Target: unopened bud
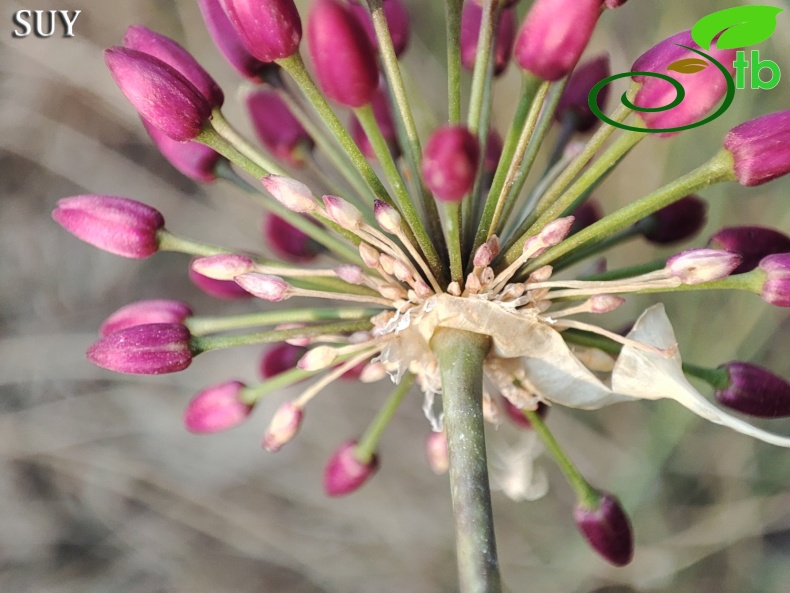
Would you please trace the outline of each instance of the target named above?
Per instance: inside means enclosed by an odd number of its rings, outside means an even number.
[[[379,226],[383,231],[394,234],[398,233],[401,229],[402,225],[402,217],[396,209],[388,204],[380,200],[374,201],[374,216]]]
[[[699,232],[705,224],[707,208],[706,202],[691,194],[657,211],[637,224],[637,228],[641,231],[645,238],[654,243],[665,244],[683,241],[691,238]]]
[[[190,331],[181,323],[153,323],[126,328],[103,337],[93,344],[87,351],[87,358],[95,365],[120,373],[154,375],[181,371],[190,365],[193,355],[190,345]]]
[[[383,379],[387,376],[387,371],[383,364],[379,362],[373,362],[371,363],[367,363],[362,370],[359,377],[360,382],[365,383],[369,383],[376,382]]]
[[[721,279],[729,276],[740,264],[741,258],[738,254],[723,250],[705,249],[691,249],[679,253],[669,258],[666,264],[666,269],[670,276],[679,278],[683,284],[694,285]]]
[[[359,246],[359,252],[364,264],[370,268],[375,268],[378,266],[379,260],[381,254],[373,247],[366,243],[362,242]]]
[[[98,331],[102,337],[130,327],[154,323],[169,323],[182,324],[188,317],[192,316],[192,310],[186,303],[174,300],[144,300],[131,303],[117,310],[102,323]]]
[[[337,350],[331,346],[323,345],[311,349],[303,355],[297,364],[297,368],[307,371],[316,371],[326,368],[332,364],[337,357]]]
[[[357,441],[351,440],[342,444],[334,453],[330,459],[324,471],[323,485],[325,493],[330,496],[335,497],[346,495],[358,490],[378,469],[378,460],[375,455],[368,461],[360,461],[356,455]]]
[[[236,276],[250,272],[255,269],[255,263],[251,258],[236,254],[218,254],[213,256],[201,257],[192,261],[191,266],[193,270],[209,278],[217,280],[233,280]]]
[[[558,103],[554,116],[555,120],[561,123],[569,121],[577,132],[585,132],[591,129],[602,121],[591,110],[589,102],[589,96],[592,89],[596,84],[611,75],[608,54],[603,54],[579,64],[573,71]],[[595,98],[598,109],[604,109],[610,87],[608,85],[599,90]]]
[[[210,278],[196,271],[190,266],[188,273],[189,280],[198,288],[205,293],[213,297],[224,300],[235,300],[250,299],[253,295],[246,291],[233,280],[218,280]]]
[[[214,385],[200,392],[192,398],[184,413],[184,424],[190,432],[202,434],[213,433],[232,428],[242,423],[251,413],[253,406],[242,401],[241,392],[246,387],[244,383],[237,381],[229,381]]]
[[[477,139],[465,126],[445,126],[433,132],[429,139],[422,157],[422,173],[427,186],[438,200],[449,202],[459,202],[472,190],[477,172],[480,155],[480,147]]]
[[[733,273],[738,274],[753,270],[765,256],[790,252],[790,237],[775,229],[757,226],[737,226],[723,228],[713,235],[708,242],[708,247],[716,249],[723,249],[737,253],[742,257],[742,262]]]
[[[602,314],[613,311],[625,303],[625,299],[619,296],[606,294],[602,294],[600,295],[595,295],[589,299],[590,311],[591,313]]]
[[[280,406],[274,415],[263,438],[262,445],[265,450],[272,453],[279,451],[283,446],[292,440],[297,433],[302,423],[304,414],[302,409],[292,402],[286,402]]]
[[[727,371],[728,385],[715,391],[716,400],[723,405],[739,412],[753,416],[767,418],[776,418],[790,416],[790,384],[784,379],[759,366],[744,362],[733,361],[719,367]]]
[[[291,56],[297,52],[302,34],[301,22],[294,0],[221,0],[224,10],[249,52],[263,62],[271,62]]]
[[[262,356],[259,369],[261,375],[264,379],[268,379],[295,368],[298,361],[305,354],[305,348],[284,342],[275,345],[267,349]]]
[[[248,292],[259,298],[272,302],[278,302],[290,297],[289,293],[290,285],[281,278],[276,276],[254,273],[246,273],[238,276],[233,280]]]
[[[269,193],[278,201],[286,207],[295,212],[305,213],[314,212],[317,208],[317,204],[310,189],[304,184],[294,179],[274,174],[270,174],[261,179],[261,182]]]
[[[262,228],[263,238],[270,249],[280,258],[289,262],[306,262],[314,260],[322,252],[324,248],[303,231],[284,219],[269,212],[263,219]],[[314,223],[313,219],[303,215],[307,221]]]
[[[350,284],[359,285],[364,281],[364,274],[362,270],[359,266],[350,264],[345,264],[335,268],[334,270],[336,275],[342,280]]]
[[[357,229],[363,221],[363,215],[357,208],[345,200],[335,196],[325,195],[322,199],[329,215],[338,225],[345,229],[352,230]]]
[[[266,149],[279,159],[295,167],[300,167],[304,165],[304,156],[300,148],[310,150],[314,144],[312,139],[277,92],[271,89],[263,88],[245,94],[244,100],[257,136]]]
[[[634,550],[632,529],[630,521],[617,498],[607,493],[601,493],[602,495],[595,508],[588,508],[578,505],[574,511],[574,519],[579,530],[594,550],[607,561],[616,566],[624,566],[631,562]]]
[[[724,146],[733,156],[735,174],[739,183],[745,186],[754,186],[763,184],[790,172],[790,149],[787,142],[790,137],[790,109],[761,116],[737,126],[728,132],[724,140]]]
[[[771,304],[782,307],[790,307],[790,253],[781,253],[767,256],[760,261],[759,268],[767,275],[761,290],[761,298]]]

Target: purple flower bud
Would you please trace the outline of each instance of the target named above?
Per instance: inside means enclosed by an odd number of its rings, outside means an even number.
[[[241,287],[255,296],[264,300],[272,302],[278,302],[289,298],[289,284],[279,277],[271,275],[256,273],[247,273],[236,277],[235,280]]]
[[[439,201],[458,202],[472,190],[480,156],[479,144],[476,137],[464,126],[444,126],[433,132],[425,148],[422,160],[422,172],[426,185]]]
[[[102,323],[98,331],[102,337],[130,327],[155,323],[163,323],[182,324],[188,317],[192,316],[192,310],[185,302],[173,300],[144,300],[131,303],[117,310]]]
[[[192,179],[199,182],[209,183],[217,180],[216,169],[218,162],[224,158],[210,147],[194,141],[180,142],[172,139],[163,132],[143,119],[142,122],[150,137],[162,154],[179,172]]]
[[[105,61],[116,84],[142,117],[174,140],[185,141],[195,139],[210,119],[212,106],[203,94],[180,73],[162,61],[146,53],[123,47],[114,47],[104,51]]]
[[[699,121],[706,114],[722,99],[727,89],[727,81],[718,68],[711,63],[701,71],[684,73],[668,69],[678,60],[692,58],[696,60],[701,59],[699,55],[679,45],[683,45],[699,49],[689,30],[678,33],[654,46],[637,59],[631,67],[631,71],[653,72],[668,75],[681,83],[687,93],[681,103],[675,107],[662,111],[639,113],[647,128],[658,129],[680,127]],[[635,76],[634,80],[642,84],[633,101],[634,105],[647,108],[655,108],[667,106],[676,98],[676,89],[671,83],[655,77]],[[734,71],[733,62],[736,56],[736,49],[718,49],[714,47],[707,51],[709,55],[723,64],[732,75]],[[667,136],[675,133],[661,134]]]
[[[601,12],[603,0],[536,0],[530,9],[515,41],[514,59],[521,68],[547,81],[555,81],[561,79],[572,71],[590,39]]]
[[[88,359],[98,366],[121,373],[153,375],[181,371],[190,365],[193,355],[190,346],[190,332],[184,325],[175,323],[154,323],[130,327],[103,337],[92,345],[87,352]]]
[[[727,371],[728,379],[728,386],[715,390],[715,397],[718,402],[727,407],[747,415],[766,418],[776,418],[790,416],[790,384],[782,378],[759,366],[739,361],[733,361],[718,367]]]
[[[732,273],[739,274],[753,270],[765,256],[774,254],[790,252],[790,237],[777,230],[765,227],[755,226],[724,227],[709,239],[708,247],[716,249],[725,249],[739,254],[742,258],[741,265]]]
[[[721,279],[729,276],[740,264],[741,258],[738,254],[723,250],[705,249],[688,249],[668,258],[665,268],[670,276],[679,278],[683,284],[694,285]]]
[[[594,550],[607,561],[616,566],[624,566],[630,563],[634,552],[632,527],[629,519],[617,498],[607,493],[601,493],[602,497],[595,509],[588,509],[578,504],[574,512],[574,520],[579,530]]]
[[[275,413],[263,438],[262,447],[267,451],[273,453],[278,451],[286,444],[292,440],[297,433],[303,420],[304,414],[302,408],[291,402],[286,402],[280,406]]]
[[[267,349],[261,358],[260,369],[260,374],[264,379],[268,379],[287,371],[295,368],[297,363],[306,352],[304,347],[294,345],[283,342],[275,345]]]
[[[355,453],[358,441],[351,440],[342,444],[333,454],[324,470],[323,486],[326,494],[333,497],[337,497],[349,494],[360,488],[378,469],[378,460],[375,454],[369,462],[365,463],[356,458]]]
[[[101,195],[80,195],[59,200],[57,207],[52,213],[52,218],[68,231],[89,244],[114,254],[126,257],[140,259],[149,257],[158,251],[157,231],[164,227],[164,220],[160,212],[145,204],[126,198]]]
[[[184,424],[189,432],[203,434],[219,432],[240,425],[250,414],[254,406],[241,401],[241,391],[247,386],[243,383],[238,381],[226,381],[212,386],[196,394],[188,405],[184,413]]]
[[[199,289],[210,296],[224,300],[239,300],[252,298],[252,295],[237,284],[232,280],[219,280],[211,278],[200,273],[190,267],[188,271],[189,280]]]
[[[309,152],[313,146],[313,142],[311,138],[276,91],[268,89],[261,89],[246,94],[245,101],[257,136],[263,145],[276,157],[294,167],[300,167],[304,165],[304,155],[298,150],[302,148]]]
[[[735,174],[739,183],[745,186],[754,186],[763,184],[790,172],[790,111],[786,110],[761,116],[737,126],[729,131],[724,140],[724,147],[733,154]]]
[[[608,54],[603,54],[586,61],[575,68],[568,82],[558,103],[554,116],[556,121],[561,122],[570,119],[575,130],[579,132],[586,132],[601,122],[599,118],[593,113],[589,106],[589,95],[591,90],[597,83],[611,75],[609,59]],[[596,102],[599,108],[603,111],[610,87],[607,85],[602,88],[596,97]]]
[[[389,99],[385,91],[380,86],[374,94],[371,103],[375,119],[384,138],[391,152],[397,153],[399,149],[397,139],[397,132],[395,124],[393,120]],[[352,115],[351,117],[349,131],[354,141],[366,158],[372,160],[376,159],[375,152],[358,119]]]
[[[129,26],[126,31],[124,38],[124,45],[128,48],[145,53],[158,59],[170,66],[192,83],[199,92],[203,95],[213,108],[220,108],[224,101],[224,95],[220,87],[190,53],[175,41],[142,26]]]
[[[382,0],[384,12],[396,56],[400,56],[407,48],[410,35],[410,22],[408,10],[402,0]],[[350,10],[358,20],[367,35],[372,47],[378,49],[378,42],[370,13],[360,0],[350,0]]]
[[[638,226],[645,238],[654,243],[663,244],[675,243],[689,239],[698,233],[705,224],[707,208],[707,203],[694,195],[689,195],[657,211],[640,222]]]
[[[599,203],[593,198],[589,198],[573,211],[574,221],[568,235],[572,235],[593,224],[602,218],[601,207]]]
[[[532,427],[531,423],[524,414],[522,410],[517,407],[509,400],[505,397],[500,398],[508,418],[516,425],[522,428],[531,429]],[[549,406],[539,401],[536,411],[540,418],[545,418],[549,410]]]
[[[308,37],[310,54],[319,84],[326,95],[341,105],[354,108],[364,106],[371,102],[379,82],[379,75],[374,50],[364,30],[347,6],[336,0],[318,0],[314,3],[308,19]]]
[[[766,278],[761,291],[761,298],[771,304],[782,307],[790,307],[790,253],[784,253],[770,255],[762,259],[759,264],[759,268],[766,273]]]
[[[263,238],[270,249],[282,260],[297,263],[308,262],[314,260],[323,248],[306,234],[283,219],[269,212],[263,219],[262,228]]]
[[[249,52],[256,58],[264,62],[271,62],[291,56],[297,52],[302,34],[301,20],[293,0],[219,0],[226,14]]]
[[[478,41],[482,18],[482,7],[474,1],[466,1],[462,10],[460,39],[461,53],[461,61],[464,68],[472,71],[476,60]],[[504,72],[510,60],[512,54],[514,41],[517,30],[517,16],[514,9],[504,9],[500,14],[497,26],[493,55],[494,65],[494,75],[498,76]]]

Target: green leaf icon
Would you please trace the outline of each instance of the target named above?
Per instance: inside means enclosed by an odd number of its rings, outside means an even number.
[[[674,62],[667,66],[668,70],[686,74],[696,73],[704,69],[709,65],[707,61],[699,58],[685,58]]]
[[[691,31],[693,40],[704,50],[709,50],[715,38],[719,35],[716,45],[717,49],[735,49],[759,43],[769,38],[775,32],[777,15],[784,9],[771,6],[739,6],[718,11],[702,18],[694,25]]]

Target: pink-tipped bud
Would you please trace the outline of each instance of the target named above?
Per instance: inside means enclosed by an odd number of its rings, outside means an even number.
[[[615,310],[626,302],[624,298],[619,296],[606,294],[601,294],[589,298],[590,312],[596,314],[604,314]]]
[[[246,291],[233,280],[217,280],[204,275],[196,271],[190,266],[188,273],[188,277],[191,282],[204,293],[215,298],[226,300],[235,300],[250,299],[253,295]]]
[[[350,284],[357,285],[361,284],[364,280],[364,274],[362,270],[359,266],[351,264],[345,264],[335,268],[334,270],[336,275],[342,280]]]
[[[524,415],[523,411],[516,406],[506,398],[502,396],[501,401],[507,416],[514,424],[522,428],[528,429],[532,429],[532,425],[528,418]],[[536,410],[536,412],[540,418],[545,418],[549,410],[549,406],[539,401]]]
[[[348,370],[340,376],[340,379],[344,381],[355,381],[359,380],[368,363],[367,361],[363,361]]]
[[[325,195],[322,199],[329,215],[331,219],[344,229],[354,230],[358,228],[363,221],[363,215],[357,208],[347,201],[335,196]]]
[[[426,439],[425,448],[427,461],[432,471],[437,475],[442,475],[448,472],[449,466],[449,451],[445,432],[431,432]]]
[[[158,251],[159,246],[157,232],[164,227],[164,219],[160,212],[145,204],[126,198],[102,195],[80,195],[59,200],[56,208],[52,213],[52,218],[68,231],[85,242],[108,252],[125,257],[141,259],[149,257]]]
[[[189,403],[184,413],[184,424],[189,432],[201,434],[214,433],[235,427],[242,423],[251,413],[253,406],[244,402],[241,398],[241,392],[247,386],[243,383],[238,381],[228,381],[211,386],[195,395]]]
[[[515,41],[514,59],[521,68],[547,81],[555,81],[561,79],[572,71],[589,41],[601,12],[602,0],[536,0],[530,9]]]
[[[273,453],[279,451],[282,447],[293,439],[301,426],[304,415],[302,408],[291,402],[286,402],[277,409],[262,440],[262,447],[267,451]]]
[[[527,254],[531,257],[536,257],[542,253],[548,248],[558,244],[567,237],[573,225],[575,219],[573,215],[567,217],[559,218],[546,225],[538,235],[531,237],[525,241],[523,248],[523,253]]]
[[[790,237],[779,231],[768,227],[752,226],[723,227],[709,239],[708,247],[716,249],[725,249],[739,254],[742,258],[742,262],[733,273],[738,274],[753,270],[765,256],[774,254],[790,252]]]
[[[558,103],[554,116],[556,121],[561,122],[569,121],[577,132],[585,132],[591,129],[602,121],[591,110],[589,104],[589,95],[592,89],[597,83],[611,75],[609,54],[602,54],[584,62],[575,68],[568,82]],[[596,102],[599,109],[603,111],[610,88],[607,84],[596,96]]]
[[[476,59],[479,35],[483,11],[482,7],[474,1],[466,1],[462,10],[460,41],[462,66],[468,70],[473,70]],[[509,62],[511,57],[518,24],[515,9],[504,9],[500,14],[497,26],[493,53],[494,69],[494,75],[498,76],[504,72]]]
[[[739,183],[745,186],[754,186],[763,184],[790,172],[790,113],[790,109],[761,116],[737,126],[728,132],[724,140],[724,146],[733,156],[735,174]]]
[[[383,231],[394,234],[399,233],[402,227],[402,217],[396,209],[388,204],[380,200],[375,200],[374,205],[374,216],[379,226]]]
[[[707,203],[694,195],[689,195],[657,211],[636,224],[646,239],[656,244],[668,244],[682,241],[692,238],[701,230],[706,221]]]
[[[573,212],[574,220],[568,235],[572,235],[595,223],[602,218],[602,210],[598,201],[592,198],[589,198]]]
[[[212,106],[203,94],[179,72],[164,62],[146,53],[123,47],[114,47],[104,51],[105,61],[113,78],[122,92],[142,117],[177,142],[195,139],[206,125],[211,117]]]
[[[285,339],[285,342],[290,345],[305,348],[313,343],[314,339],[310,337],[294,337]],[[283,323],[275,326],[275,330],[286,330],[306,327],[309,324],[303,323]],[[302,354],[305,352],[302,349]],[[295,360],[294,365],[295,367],[296,362]]]
[[[267,191],[278,201],[286,207],[293,211],[303,213],[309,213],[317,210],[317,205],[310,189],[304,184],[294,179],[287,177],[273,174],[269,174],[261,179],[261,182]]]
[[[640,112],[641,117],[647,127],[653,129],[665,129],[685,126],[699,121],[723,98],[727,89],[727,80],[715,65],[709,63],[703,70],[686,73],[670,68],[678,61],[687,59],[702,60],[700,55],[679,45],[699,49],[688,30],[679,33],[661,42],[646,52],[635,61],[631,68],[632,72],[653,72],[670,76],[682,85],[686,93],[685,97],[680,104],[670,109],[651,112]],[[635,106],[647,108],[658,108],[667,106],[675,100],[677,93],[675,87],[669,82],[656,77],[634,76],[635,81],[642,84],[633,101]],[[723,50],[712,47],[707,53],[726,67],[731,75],[734,71],[733,62],[736,56],[736,50],[732,49]]]
[[[480,150],[477,138],[464,126],[445,126],[433,132],[426,146],[422,159],[422,172],[426,184],[436,198],[442,201],[458,202],[473,189],[480,156]]]
[[[259,140],[274,156],[294,167],[301,167],[305,164],[304,151],[308,152],[312,149],[313,143],[312,139],[276,91],[264,88],[246,93],[244,99],[253,124],[254,129]]]
[[[666,269],[670,276],[679,278],[683,284],[693,285],[717,280],[728,277],[740,264],[741,258],[738,254],[723,250],[705,249],[690,249],[679,253],[669,258],[666,264]]]
[[[263,62],[271,62],[292,56],[297,52],[302,35],[301,20],[293,0],[219,0],[227,16],[247,49],[254,57]]]
[[[503,149],[503,142],[501,137],[496,130],[491,129],[489,132],[487,139],[483,165],[483,170],[486,175],[492,175],[495,173],[501,157]]]
[[[367,462],[359,460],[356,456],[357,441],[351,440],[342,444],[333,454],[324,470],[323,485],[326,494],[333,497],[344,496],[357,490],[378,470],[378,460],[375,455]]]
[[[312,261],[323,251],[323,247],[298,228],[276,215],[270,213],[263,217],[262,228],[263,238],[270,249],[280,258],[286,261],[299,263]],[[312,223],[313,219],[308,219]]]
[[[359,381],[363,383],[370,383],[379,381],[383,379],[387,376],[387,371],[383,364],[379,362],[375,362],[371,363],[366,363],[359,376]]]
[[[304,355],[305,351],[304,347],[298,346],[283,342],[275,345],[267,349],[261,358],[260,369],[260,374],[264,379],[268,379],[287,371],[294,369],[299,359]]]
[[[770,255],[762,259],[759,264],[759,268],[766,274],[766,279],[762,287],[761,294],[762,299],[771,304],[782,307],[790,307],[790,253],[783,253]]]
[[[374,117],[381,133],[391,153],[397,154],[399,150],[397,131],[392,115],[389,99],[385,91],[380,86],[374,94],[371,101]],[[351,116],[349,131],[355,143],[366,158],[373,161],[377,158],[374,149],[356,116]]]
[[[337,349],[330,346],[324,345],[320,345],[308,350],[301,358],[296,365],[299,369],[307,371],[314,371],[326,368],[332,364],[337,357]]]
[[[117,310],[102,323],[99,329],[99,335],[105,336],[130,327],[155,323],[161,323],[182,324],[188,317],[192,316],[192,311],[188,304],[181,301],[160,299],[162,300],[144,300],[131,303]]]
[[[366,243],[360,243],[359,248],[359,252],[364,264],[370,268],[374,268],[378,266],[381,254],[373,247]]]
[[[317,0],[313,5],[308,20],[308,38],[310,55],[314,66],[319,85],[327,96],[343,106],[355,108],[370,104],[379,82],[379,76],[374,49],[358,20],[351,12],[348,6],[336,0]]]
[[[402,282],[411,283],[414,279],[412,272],[409,266],[403,261],[398,259],[394,263],[394,267],[393,269],[396,279]]]
[[[224,157],[209,147],[194,141],[182,142],[174,140],[156,127],[146,121],[141,120],[148,134],[164,157],[182,174],[198,182],[209,183],[215,181],[217,177],[216,172],[217,165]]]
[[[402,0],[383,0],[383,8],[395,54],[399,56],[407,49],[410,35],[410,20],[408,11]],[[372,19],[365,2],[358,0],[350,0],[350,10],[359,21],[367,35],[372,47],[378,49],[378,43]]]
[[[276,276],[256,273],[247,273],[236,277],[234,281],[251,294],[266,301],[274,302],[278,302],[289,298],[290,285],[281,278]]]
[[[607,561],[616,566],[624,566],[631,562],[634,550],[632,526],[629,519],[617,498],[607,493],[601,493],[601,497],[596,507],[591,509],[578,505],[574,511],[574,520],[579,530],[594,550]]]
[[[733,361],[720,366],[727,372],[727,385],[717,389],[714,394],[717,401],[727,407],[747,415],[765,418],[776,418],[790,416],[790,384],[784,379],[759,366],[739,361]]]
[[[488,266],[492,263],[495,256],[490,247],[486,242],[485,244],[481,245],[475,253],[473,260],[474,267],[479,268],[483,268]]]
[[[176,372],[186,368],[190,365],[193,355],[190,345],[190,332],[184,325],[175,323],[156,323],[130,327],[103,337],[93,344],[87,351],[87,357],[94,364],[103,368],[126,374],[139,374],[152,375]]]
[[[255,269],[255,263],[251,258],[236,254],[218,254],[213,256],[201,257],[192,261],[191,266],[192,270],[209,278],[217,280],[233,280],[236,276],[250,272]]]
[[[167,37],[142,26],[129,26],[126,31],[124,38],[124,45],[128,48],[145,53],[160,60],[173,68],[187,79],[203,95],[213,108],[221,107],[224,101],[224,95],[220,87],[190,53],[175,41]]]

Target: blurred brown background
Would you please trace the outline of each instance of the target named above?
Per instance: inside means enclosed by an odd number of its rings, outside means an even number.
[[[448,592],[454,590],[453,532],[446,479],[433,477],[423,460],[422,442],[429,429],[416,396],[400,412],[381,444],[382,470],[364,489],[348,499],[327,500],[319,488],[323,462],[338,443],[359,433],[387,393],[383,386],[361,389],[335,386],[310,405],[302,434],[277,456],[260,451],[259,438],[282,395],[270,397],[244,427],[221,435],[197,437],[183,430],[180,416],[189,397],[203,386],[228,378],[255,380],[256,348],[208,354],[183,373],[155,378],[124,377],[92,367],[83,356],[102,318],[129,301],[154,297],[183,298],[202,314],[244,310],[251,305],[219,303],[201,294],[186,281],[185,258],[168,253],[145,261],[123,260],[84,245],[54,225],[49,214],[58,198],[79,193],[106,193],[138,198],[162,210],[172,230],[209,241],[254,248],[259,242],[258,213],[237,190],[220,185],[200,187],[176,173],[151,146],[136,116],[103,68],[101,49],[120,42],[126,25],[143,24],[179,40],[216,76],[228,95],[227,117],[243,124],[243,115],[233,99],[238,80],[209,41],[194,1],[182,0],[19,2],[3,0],[0,15],[0,467],[0,593],[188,593]],[[672,403],[629,404],[591,414],[555,409],[549,423],[591,481],[618,494],[633,517],[638,546],[635,562],[615,571],[593,556],[577,535],[570,516],[572,495],[549,459],[541,459],[553,486],[542,501],[516,504],[496,494],[495,508],[503,576],[511,591],[624,593],[630,591],[779,592],[790,582],[790,454],[703,422]],[[692,294],[665,299],[686,359],[711,366],[735,358],[755,361],[790,377],[787,316],[751,295]],[[753,115],[790,107],[790,18],[786,12],[762,53],[788,71],[774,91],[739,91],[733,107],[716,122],[670,140],[646,139],[597,193],[609,211],[700,163],[717,150],[725,130]],[[731,2],[633,1],[604,17],[588,54],[610,50],[615,72],[627,71],[633,59],[652,44]],[[411,0],[414,38],[403,62],[424,129],[444,118],[442,3]],[[711,205],[708,227],[695,245],[724,223],[764,223],[790,232],[787,180],[754,189],[726,185],[703,192]],[[82,10],[72,39],[12,39],[11,14],[20,9]],[[498,86],[495,120],[504,129],[515,104],[519,76],[512,70]],[[656,255],[648,247],[634,246],[614,259],[615,264],[637,262]],[[652,301],[634,298],[613,327],[637,314]],[[775,421],[770,427],[790,434],[789,422]]]

